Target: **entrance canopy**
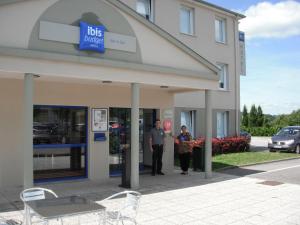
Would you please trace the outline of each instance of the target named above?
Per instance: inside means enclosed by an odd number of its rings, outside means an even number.
[[[40,75],[42,79],[58,79],[72,80],[76,78],[81,80],[100,81],[110,81],[124,83],[139,83],[145,85],[166,86],[176,88],[176,91],[191,90],[218,90],[218,67],[199,55],[163,30],[145,19],[130,8],[117,0],[90,0],[86,1],[76,0],[54,0],[50,1],[42,0],[40,1],[19,1],[15,3],[0,5],[0,25],[2,33],[0,40],[0,74],[18,74],[31,73]],[[79,51],[80,33],[80,21],[95,25],[103,25],[105,29],[104,42],[105,52],[101,53],[90,51]]]

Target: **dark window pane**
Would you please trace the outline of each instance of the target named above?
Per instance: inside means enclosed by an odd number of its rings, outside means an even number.
[[[83,108],[75,108],[36,106],[34,109],[33,139],[34,145],[43,144],[75,144],[86,143],[86,110]]]

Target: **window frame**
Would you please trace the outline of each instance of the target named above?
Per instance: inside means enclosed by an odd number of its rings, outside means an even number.
[[[180,5],[179,14],[179,30],[181,34],[183,34],[193,36],[195,35],[195,9],[191,7],[184,5]],[[191,31],[190,33],[186,32],[185,33],[182,29],[181,22],[181,14],[182,10],[188,10],[190,13],[189,30]]]
[[[228,136],[229,124],[229,112],[227,111],[219,111],[221,112],[217,112],[216,121],[217,119],[216,125],[217,123],[217,129],[216,127],[217,134],[217,138],[223,138]],[[221,131],[219,131],[218,123],[219,115],[222,119],[222,126],[223,130]],[[221,133],[222,131],[222,135],[218,135]]]
[[[149,18],[148,18],[142,14],[141,15],[138,11],[138,7],[137,9],[138,5],[138,3],[139,1],[143,1],[143,0],[137,0],[136,3],[136,12],[140,14],[139,15],[143,16],[143,17],[152,22],[154,22],[154,0],[147,0],[150,1],[150,6],[149,4],[150,9],[150,13]]]
[[[228,68],[228,64],[224,63],[217,62],[217,64],[216,62],[217,66],[222,70],[219,73],[220,77],[219,82],[219,90],[228,91],[229,89],[229,81],[228,70],[229,72]],[[223,88],[220,86],[221,82],[222,74],[223,74],[224,81],[223,84],[224,82],[224,86]]]
[[[215,29],[215,40],[217,43],[226,44],[227,44],[227,22],[225,18],[223,18],[216,16],[215,19],[214,23]],[[220,22],[218,24],[218,25],[222,24],[221,28],[222,34],[221,36],[219,33],[217,37],[216,26],[216,21]],[[222,37],[222,40],[218,40],[218,37]],[[220,30],[220,27],[219,28]]]

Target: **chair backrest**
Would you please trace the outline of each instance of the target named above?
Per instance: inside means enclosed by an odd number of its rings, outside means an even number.
[[[120,215],[132,218],[135,218],[137,214],[138,209],[141,196],[142,195],[138,192],[132,191],[125,191],[126,196],[125,201],[123,206],[120,210]]]
[[[48,189],[42,188],[36,187],[38,188],[33,188],[27,189],[21,192],[20,195],[20,199],[24,202],[37,200],[41,200],[46,198],[46,193],[48,193],[56,198],[58,197],[53,191]]]
[[[4,218],[0,216],[0,225],[20,225],[23,223],[21,221],[17,221],[12,219],[7,220]]]

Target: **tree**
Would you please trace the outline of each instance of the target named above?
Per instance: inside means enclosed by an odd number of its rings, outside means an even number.
[[[242,126],[247,127],[249,126],[249,118],[248,111],[246,105],[244,105],[242,115]]]
[[[255,105],[252,105],[250,110],[249,119],[249,127],[256,127],[257,125],[257,110]]]
[[[257,121],[256,126],[261,127],[264,125],[264,117],[263,112],[261,106],[258,106],[257,111]]]

